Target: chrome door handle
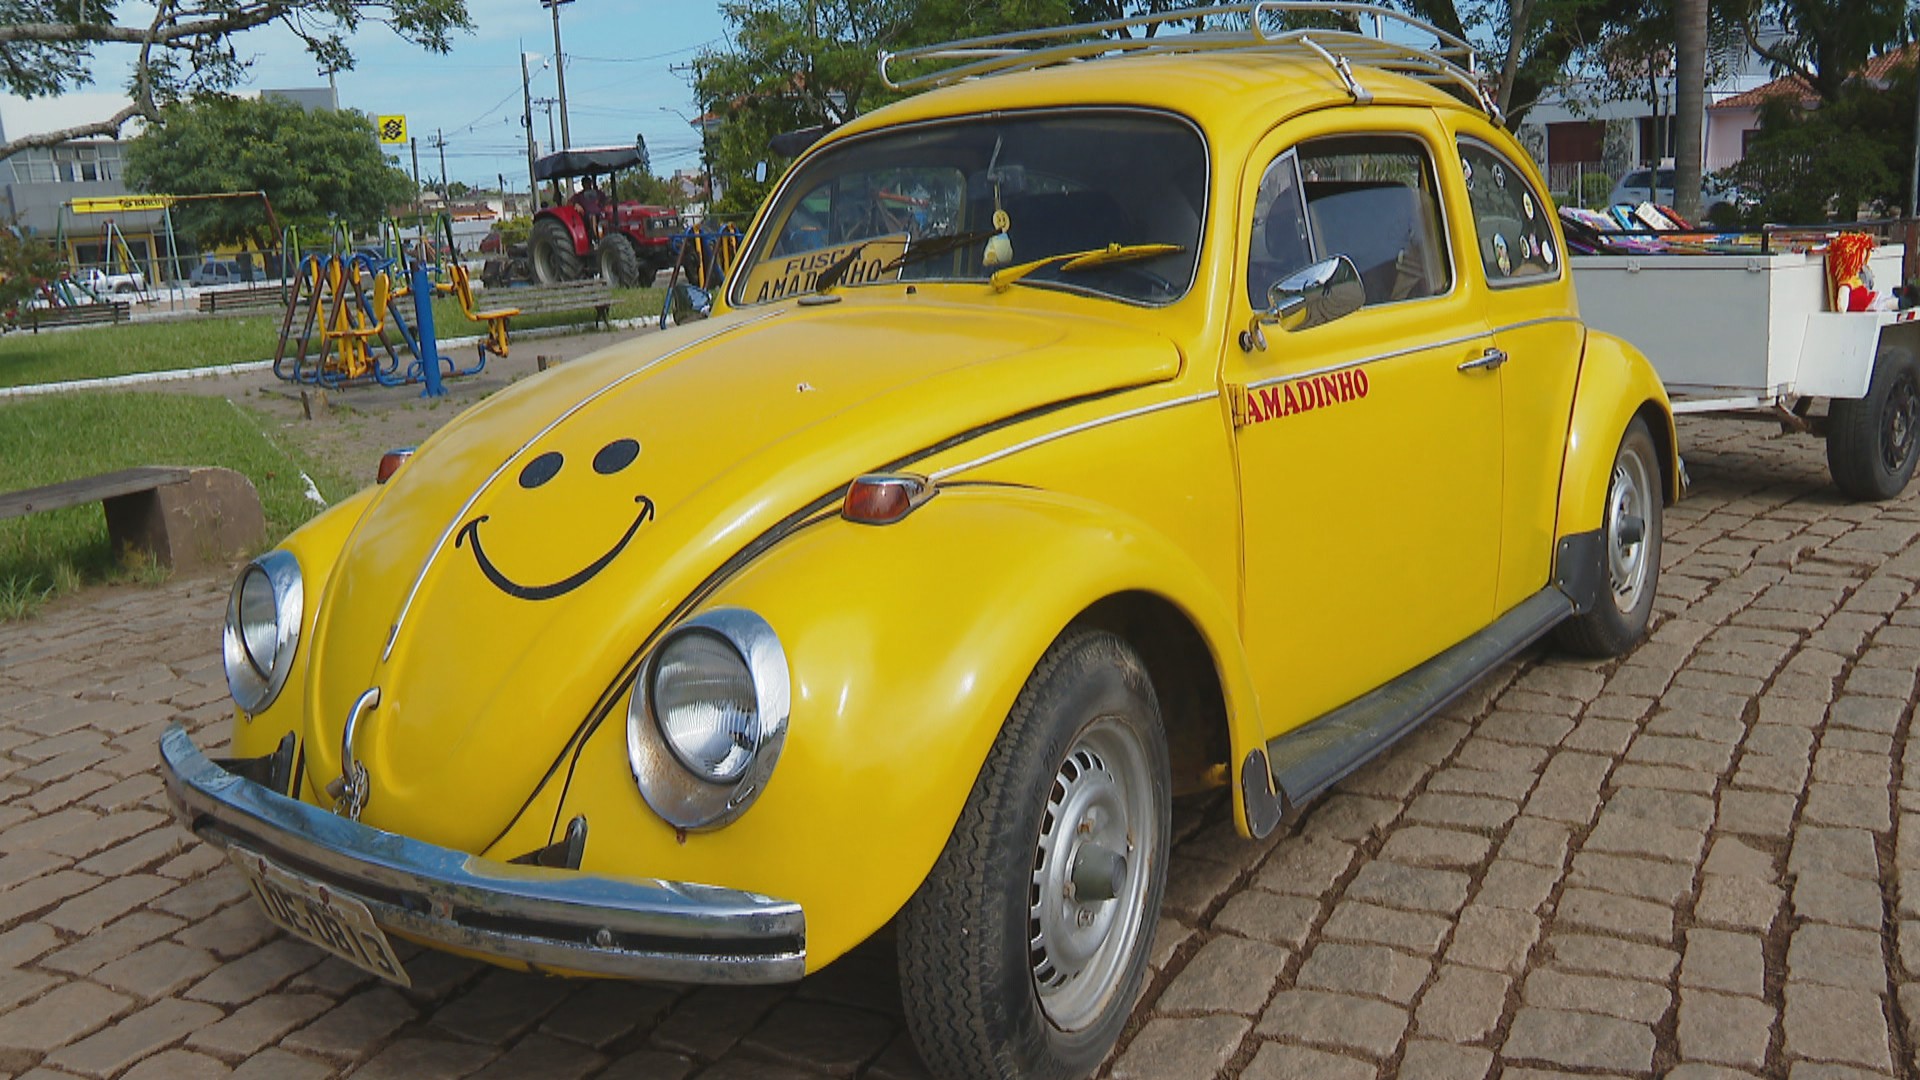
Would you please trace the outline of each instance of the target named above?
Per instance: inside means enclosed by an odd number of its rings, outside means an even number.
[[[1506,363],[1509,358],[1507,353],[1495,347],[1488,347],[1479,357],[1463,362],[1457,367],[1460,372],[1469,372],[1485,370],[1494,370]]]

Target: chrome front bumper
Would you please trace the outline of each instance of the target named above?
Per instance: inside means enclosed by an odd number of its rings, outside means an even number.
[[[805,919],[799,904],[732,889],[659,880],[608,878],[572,871],[500,862],[394,835],[291,799],[227,771],[201,753],[181,726],[172,725],[160,740],[163,775],[175,815],[191,832],[221,848],[239,846],[364,902],[379,925],[403,936],[543,970],[661,981],[738,985],[796,981],[805,971]]]

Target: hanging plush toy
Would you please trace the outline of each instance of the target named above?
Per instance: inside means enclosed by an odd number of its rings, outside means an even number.
[[[1856,233],[1844,233],[1834,238],[1828,245],[1826,260],[1831,310],[1847,312],[1894,310],[1897,304],[1893,296],[1880,294],[1873,290],[1868,261],[1875,244],[1872,236]]]

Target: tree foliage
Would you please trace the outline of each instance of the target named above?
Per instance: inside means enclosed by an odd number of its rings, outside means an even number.
[[[1759,222],[1820,223],[1831,213],[1850,221],[1861,206],[1905,204],[1914,146],[1915,74],[1912,65],[1897,70],[1886,86],[1875,86],[1860,79],[1844,83],[1833,98],[1810,109],[1792,100],[1773,100],[1762,108],[1760,126],[1743,160],[1727,172],[1728,177],[1760,199],[1750,216]]]
[[[722,214],[745,214],[757,206],[771,185],[754,178],[755,166],[774,157],[768,143],[776,134],[816,126],[834,127],[900,96],[879,82],[876,52],[1025,27],[1070,22],[1069,0],[724,0],[720,8],[731,29],[731,48],[704,53],[696,61],[696,91],[705,109],[723,120],[706,135],[706,154],[724,195],[713,209]]]
[[[113,116],[79,126],[0,143],[0,158],[24,148],[95,135],[115,135],[133,118],[159,123],[165,106],[196,94],[231,89],[245,76],[250,62],[234,48],[233,35],[275,23],[301,39],[323,72],[350,70],[355,62],[344,38],[366,24],[387,26],[402,37],[432,51],[446,52],[453,32],[471,28],[464,0],[171,0],[134,4],[118,0],[0,0],[0,87],[27,98],[55,95],[87,85],[101,65],[101,49],[132,50],[131,104]]]
[[[1841,97],[1847,82],[1871,56],[1909,37],[1909,27],[1917,9],[1909,0],[1744,0],[1737,21],[1754,49],[1783,72],[1794,74],[1806,81],[1824,102],[1835,102]],[[1761,29],[1773,25],[1785,36],[1777,43],[1762,42]]]
[[[322,110],[310,113],[291,103],[268,99],[242,99],[213,96],[169,105],[161,121],[128,144],[125,178],[137,190],[181,195],[258,190],[266,193],[281,221],[316,223],[331,219],[368,225],[414,197],[414,185],[405,173],[385,161],[372,120],[359,112]],[[257,201],[220,200],[182,203],[175,210],[175,226],[204,246],[250,241],[260,247],[268,238],[268,225]]]

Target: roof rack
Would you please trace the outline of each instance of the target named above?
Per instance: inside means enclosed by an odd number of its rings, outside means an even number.
[[[1398,73],[1441,87],[1460,90],[1492,118],[1499,119],[1498,108],[1482,84],[1475,50],[1468,42],[1416,18],[1376,4],[1330,0],[1260,0],[1160,12],[1100,22],[1009,32],[878,54],[880,75],[884,85],[900,91],[954,84],[963,80],[1115,56],[1239,50],[1319,60],[1333,68],[1356,103],[1367,104],[1373,97],[1353,73],[1356,66]],[[1290,15],[1340,16],[1362,30],[1314,29],[1278,29]],[[1424,47],[1386,39],[1387,27],[1431,37],[1433,45]],[[890,65],[913,62],[927,64],[929,69],[896,79]],[[1206,28],[1214,19],[1230,25],[1217,31]]]

